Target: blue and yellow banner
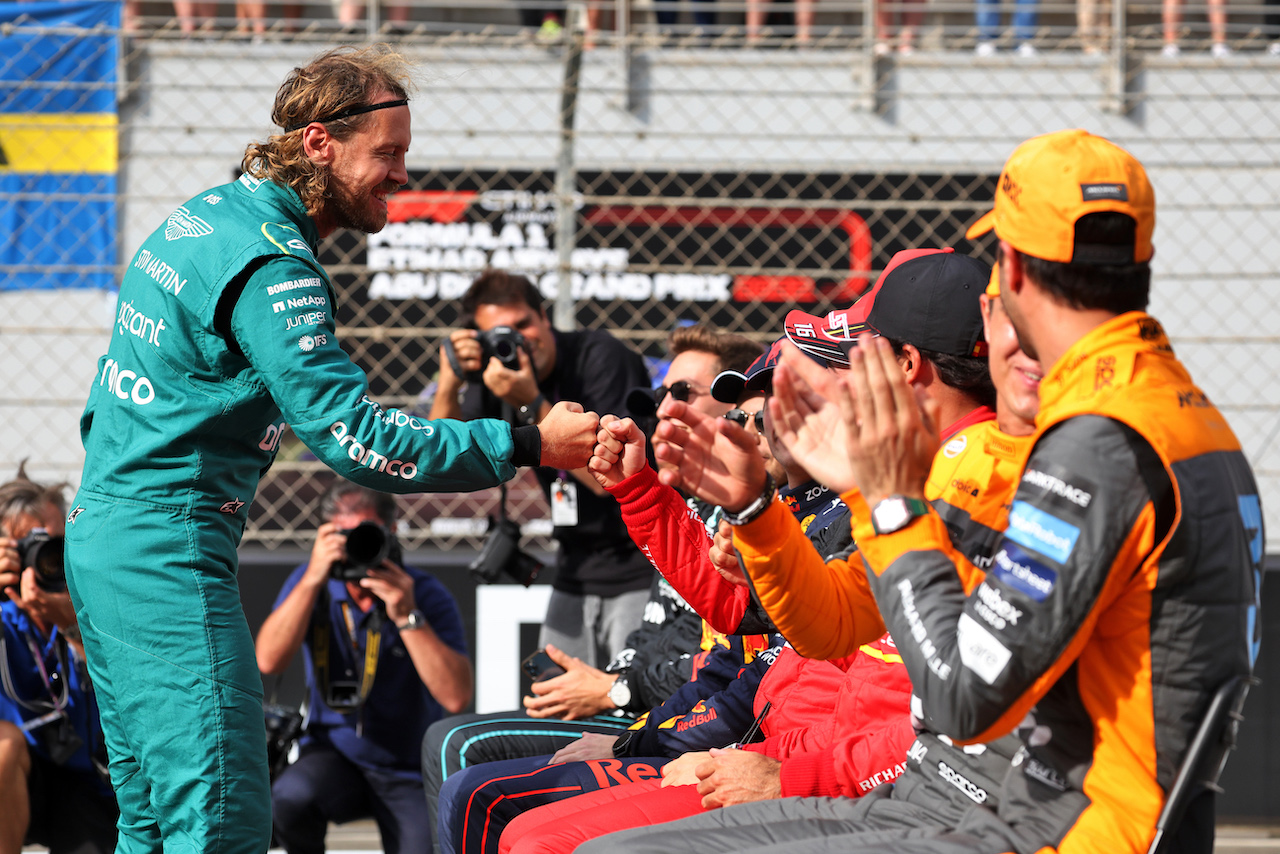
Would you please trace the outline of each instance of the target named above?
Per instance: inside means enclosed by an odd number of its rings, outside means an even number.
[[[116,286],[118,123],[116,104],[120,3],[113,0],[71,0],[67,2],[0,3],[0,161],[0,290],[39,288],[91,288]]]

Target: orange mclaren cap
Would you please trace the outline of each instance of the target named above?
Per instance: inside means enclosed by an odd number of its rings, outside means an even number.
[[[1131,154],[1107,140],[1075,128],[1035,137],[1016,148],[1002,169],[995,197],[995,207],[967,229],[966,237],[973,238],[994,229],[998,237],[1025,254],[1055,263],[1120,264],[1146,262],[1153,256],[1152,236],[1155,222],[1154,192],[1141,164]],[[1134,219],[1136,227],[1133,244],[1076,244],[1074,223],[1085,214],[1107,211],[1126,214]]]
[[[985,292],[988,297],[999,297],[1001,294],[999,276],[999,263],[997,262],[992,269],[990,279]]]

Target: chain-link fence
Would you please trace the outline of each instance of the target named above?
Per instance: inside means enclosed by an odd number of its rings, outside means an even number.
[[[1129,148],[1148,166],[1159,198],[1153,306],[1194,375],[1229,418],[1260,478],[1273,546],[1280,543],[1280,312],[1273,299],[1280,252],[1280,56],[1272,55],[1265,6],[1230,6],[1225,42],[1235,53],[1213,57],[1209,8],[1185,6],[1178,56],[1165,55],[1158,6],[1113,4],[1095,9],[1095,30],[1082,39],[1075,5],[1041,4],[1029,38],[1003,20],[985,43],[970,4],[820,3],[806,25],[802,5],[772,4],[749,32],[747,3],[599,3],[593,31],[553,28],[540,22],[565,11],[528,3],[349,10],[303,5],[287,19],[250,11],[239,34],[228,7],[191,7],[190,35],[169,7],[145,3],[128,11],[114,78],[77,84],[110,93],[119,149],[111,193],[79,194],[69,181],[46,190],[0,182],[0,206],[108,196],[113,204],[90,226],[56,213],[23,224],[45,230],[43,262],[3,260],[0,356],[11,380],[0,396],[7,446],[0,470],[30,455],[36,475],[76,480],[81,459],[75,421],[116,313],[112,293],[98,286],[50,289],[23,277],[57,271],[108,222],[115,271],[175,207],[204,188],[232,179],[247,141],[266,137],[272,96],[286,72],[338,39],[388,38],[419,64],[408,187],[392,199],[391,225],[374,237],[341,232],[324,242],[321,255],[340,292],[339,335],[385,405],[428,408],[441,340],[459,322],[458,297],[478,271],[489,265],[526,272],[552,299],[566,270],[575,323],[610,330],[658,365],[669,329],[694,320],[772,340],[794,306],[817,314],[849,303],[900,248],[943,244],[990,259],[990,238],[971,244],[962,232],[990,203],[1001,162],[1019,141],[1040,132],[1082,125]],[[258,496],[246,540],[272,546],[307,543],[327,475],[305,448],[288,437]],[[406,500],[407,546],[474,546],[497,499],[493,490],[475,495],[422,495]],[[527,475],[512,488],[508,507],[537,536],[550,531],[540,493]],[[8,101],[60,85],[1,63]],[[0,112],[0,147],[32,128],[29,106]],[[924,13],[904,53],[902,24],[877,20],[885,13]],[[18,21],[0,36],[57,34],[68,27]],[[559,224],[561,207],[572,211],[572,234]]]

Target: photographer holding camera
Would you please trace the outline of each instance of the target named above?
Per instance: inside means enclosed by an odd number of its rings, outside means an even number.
[[[386,853],[430,850],[431,838],[417,751],[428,725],[444,715],[461,711],[472,697],[472,670],[466,651],[464,626],[456,602],[440,582],[425,572],[405,567],[393,534],[397,511],[394,497],[339,479],[320,505],[323,519],[309,561],[288,577],[254,644],[260,670],[268,674],[282,673],[302,648],[308,683],[308,716],[297,761],[285,769],[272,785],[272,806],[276,837],[289,854],[323,853],[327,822],[341,823],[371,815],[377,821]]]
[[[495,416],[518,425],[536,425],[549,414],[553,402],[572,401],[591,411],[630,414],[625,401],[630,390],[651,385],[641,357],[604,330],[554,331],[538,289],[527,277],[490,269],[475,280],[462,297],[462,311],[470,328],[454,331],[442,347],[438,387],[429,418],[472,419]],[[551,645],[592,667],[602,667],[624,648],[627,635],[640,624],[653,574],[653,568],[629,537],[616,502],[601,489],[585,467],[571,471],[542,467],[535,469],[550,506],[555,539],[559,542],[553,591],[539,639],[539,648]]]
[[[114,796],[98,769],[105,771],[105,752],[97,710],[88,681],[75,613],[66,590],[62,554],[65,507],[61,486],[47,487],[29,480],[21,465],[16,478],[0,487],[0,586],[6,597],[0,607],[0,854],[17,854],[25,843],[45,845],[53,854],[107,852],[115,849],[118,811]]]

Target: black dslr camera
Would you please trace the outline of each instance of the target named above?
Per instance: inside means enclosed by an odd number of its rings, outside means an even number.
[[[520,525],[504,516],[491,517],[488,532],[481,552],[469,565],[468,570],[478,583],[496,583],[504,573],[525,587],[530,586],[537,578],[543,567],[539,561],[519,548]]]
[[[521,333],[509,326],[497,326],[485,331],[479,332],[477,336],[482,348],[482,366],[487,364],[490,357],[496,357],[503,366],[511,370],[519,370],[519,350],[528,348],[527,342]]]
[[[64,538],[60,536],[51,536],[45,528],[34,528],[15,545],[23,568],[33,568],[37,587],[46,593],[65,593],[67,589],[65,575],[64,552]]]
[[[402,550],[394,534],[380,524],[370,521],[365,521],[350,529],[338,531],[346,536],[346,559],[335,563],[331,568],[331,578],[354,583],[366,577],[369,569],[380,566],[388,558],[397,565],[403,566]]]

